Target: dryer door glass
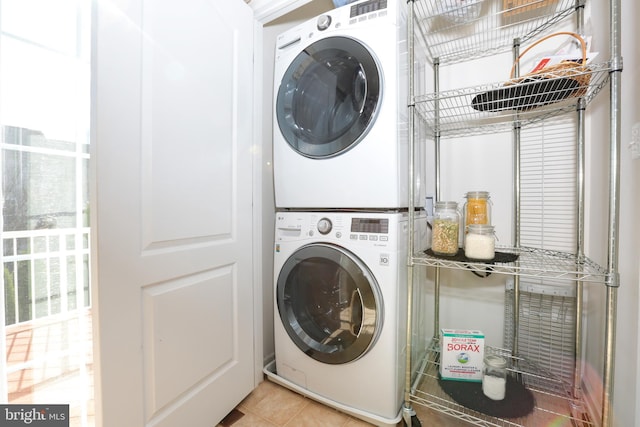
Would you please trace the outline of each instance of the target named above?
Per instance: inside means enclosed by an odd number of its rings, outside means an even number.
[[[379,68],[374,58],[364,45],[350,38],[344,37],[330,37],[313,43],[297,55],[284,74],[277,93],[276,114],[280,131],[290,146],[302,155],[312,158],[324,158],[338,155],[353,147],[362,140],[373,124],[381,101],[381,77]]]
[[[379,287],[371,272],[356,256],[342,248],[327,244],[311,244],[298,249],[285,263],[280,272],[277,284],[277,301],[279,313],[284,327],[292,340],[303,352],[318,361],[330,364],[341,364],[356,360],[367,352],[375,342],[382,327],[383,317]]]

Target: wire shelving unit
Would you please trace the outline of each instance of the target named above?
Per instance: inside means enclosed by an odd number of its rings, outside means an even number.
[[[578,34],[582,31],[586,0],[410,0],[408,8],[409,64],[415,64],[414,50],[418,47],[426,52],[427,60],[434,69],[435,90],[431,93],[415,93],[414,68],[409,68],[410,120],[410,164],[415,165],[417,124],[422,122],[433,136],[436,148],[436,200],[439,200],[439,143],[448,138],[512,130],[514,146],[514,240],[512,246],[495,248],[516,258],[508,262],[483,263],[462,258],[446,259],[422,251],[409,256],[407,328],[407,365],[403,422],[409,426],[420,425],[412,405],[420,405],[471,424],[482,426],[538,426],[562,419],[576,426],[612,426],[615,323],[615,310],[618,284],[617,261],[619,157],[620,137],[619,125],[621,60],[620,53],[620,0],[609,0],[611,36],[610,61],[588,65],[581,72],[581,83],[568,89],[563,84],[563,75],[547,75],[541,90],[540,81],[520,81],[518,90],[513,90],[511,79],[475,86],[439,91],[440,67],[510,51],[518,58],[520,45],[549,33],[574,17]],[[439,328],[440,269],[466,270],[478,273],[495,273],[513,277],[513,338],[510,349],[489,348],[485,351],[501,354],[509,361],[510,373],[534,394],[536,403],[533,413],[523,418],[503,419],[487,416],[456,403],[438,384],[438,369],[440,358],[438,337],[434,336],[425,352],[414,352],[412,348],[414,266],[425,266],[435,269],[435,333]],[[567,281],[573,283],[576,295],[574,332],[576,359],[582,360],[582,336],[583,284],[588,283],[603,284],[606,290],[603,383],[603,394],[600,402],[587,401],[582,394],[580,363],[575,363],[568,382],[519,354],[517,327],[521,305],[520,279],[547,281]],[[574,113],[578,122],[575,212],[577,249],[571,253],[523,246],[520,242],[520,135],[520,129]],[[585,174],[584,145],[585,110],[608,84],[611,109],[609,188],[608,260],[606,266],[600,266],[584,254],[584,178]],[[414,212],[414,186],[410,184],[409,211]],[[412,238],[415,224],[410,218],[409,248],[415,247]],[[425,355],[419,360],[410,360],[415,353]],[[500,94],[499,101],[486,95]],[[414,182],[414,171],[412,167],[410,183]]]

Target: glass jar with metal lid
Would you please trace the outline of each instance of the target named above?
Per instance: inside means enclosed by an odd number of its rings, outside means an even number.
[[[489,192],[485,191],[471,191],[466,193],[465,197],[466,199],[463,210],[464,224],[465,228],[471,224],[491,224],[491,204]]]
[[[464,246],[465,256],[470,259],[485,260],[492,260],[495,256],[495,239],[494,228],[492,225],[484,224],[471,224],[467,226],[465,237]]]
[[[434,207],[434,217],[432,229],[432,252],[437,255],[453,256],[457,254],[459,247],[459,239],[460,217],[458,209],[458,203],[454,201],[437,201]]]

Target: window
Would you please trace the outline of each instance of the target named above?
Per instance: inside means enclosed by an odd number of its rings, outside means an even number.
[[[90,0],[0,0],[0,114],[3,212],[2,221],[2,246],[4,313],[4,345],[7,358],[1,366],[0,396],[12,403],[67,403],[71,405],[71,425],[92,425],[92,371],[89,216],[88,179],[90,110]]]

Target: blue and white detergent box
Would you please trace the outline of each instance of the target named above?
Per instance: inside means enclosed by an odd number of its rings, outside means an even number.
[[[454,329],[440,329],[440,375],[443,380],[451,380],[477,382],[482,382],[482,377],[485,339],[483,332],[476,330]]]

